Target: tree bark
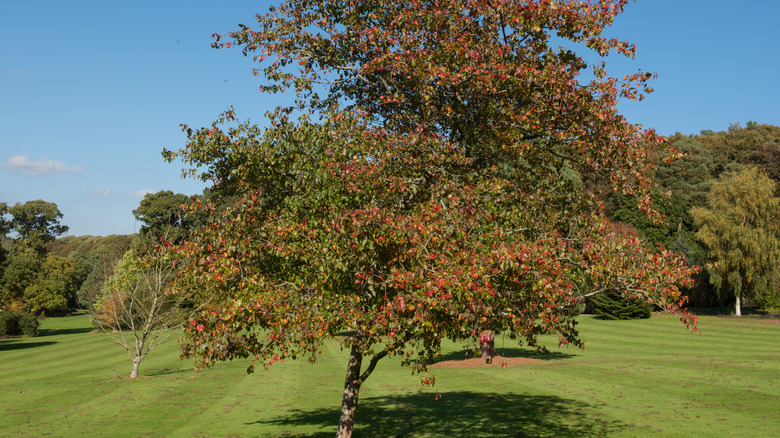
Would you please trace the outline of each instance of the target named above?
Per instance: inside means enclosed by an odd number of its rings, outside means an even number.
[[[492,359],[498,354],[495,348],[494,341],[494,335],[493,331],[489,330],[483,330],[480,335],[480,341],[481,357],[485,359],[486,363],[492,363]]]
[[[741,298],[739,293],[736,294],[736,299],[735,310],[736,316],[742,316],[741,311]]]
[[[141,358],[137,357],[136,356],[133,360],[133,364],[132,369],[130,376],[130,378],[137,378],[140,367]]]
[[[356,344],[352,344],[351,351],[346,376],[342,402],[341,415],[338,428],[336,435],[337,438],[350,438],[354,427],[355,414],[358,402],[358,397],[360,388],[362,381],[360,370],[361,370],[363,356]]]

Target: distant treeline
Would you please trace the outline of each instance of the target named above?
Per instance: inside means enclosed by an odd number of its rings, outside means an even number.
[[[659,187],[654,205],[666,218],[665,223],[657,224],[648,219],[646,214],[640,211],[630,196],[617,193],[610,196],[607,206],[608,215],[614,220],[631,225],[646,242],[652,245],[660,245],[685,254],[692,265],[702,266],[696,287],[688,292],[691,306],[719,306],[732,304],[738,291],[747,292],[748,303],[765,307],[778,307],[777,263],[773,262],[770,271],[763,274],[769,281],[760,291],[748,291],[754,276],[757,281],[761,271],[737,260],[732,272],[721,272],[729,260],[716,260],[712,246],[706,244],[702,228],[705,224],[703,211],[696,215],[696,210],[712,208],[713,199],[712,186],[720,183],[726,192],[722,196],[736,196],[726,188],[737,175],[753,169],[757,174],[768,177],[775,198],[780,194],[780,127],[749,122],[744,127],[739,124],[731,125],[727,131],[717,132],[706,130],[697,135],[685,135],[678,133],[669,138],[669,143],[685,155],[667,164],[664,156],[656,157],[655,179]],[[737,199],[727,200],[720,209],[752,211],[757,211],[760,196],[756,188]],[[762,242],[754,242],[759,252],[774,251],[778,239],[777,220],[774,225],[769,224]],[[733,242],[736,246],[729,246],[732,257],[749,258],[748,249]],[[765,212],[768,218],[777,217],[776,199],[767,201],[774,210]],[[757,221],[744,219],[736,228],[746,229]],[[721,246],[728,246],[721,236],[715,236]],[[719,211],[718,216],[728,215],[730,211]],[[740,206],[737,201],[754,203]],[[716,274],[725,278],[712,278]],[[733,281],[726,281],[730,275]]]
[[[188,230],[194,228],[196,223],[192,215],[187,215],[181,206],[191,202],[190,197],[168,191],[147,195],[133,213],[142,224],[140,231],[136,235],[84,236],[72,236],[58,237],[67,232],[68,227],[59,223],[63,216],[55,203],[36,200],[10,206],[0,202],[0,237],[2,241],[0,248],[0,311],[5,310],[47,315],[65,314],[80,308],[91,312],[103,294],[103,286],[113,274],[117,263],[131,250],[141,253],[163,240],[179,242]],[[12,232],[14,239],[8,237]]]

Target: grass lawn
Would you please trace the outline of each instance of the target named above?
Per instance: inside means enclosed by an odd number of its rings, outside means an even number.
[[[533,363],[500,367],[437,368],[431,371],[437,378],[436,388],[420,387],[419,379],[393,359],[384,359],[362,389],[355,436],[681,436],[777,436],[780,426],[780,319],[700,317],[701,335],[688,333],[675,317],[659,316],[637,321],[604,321],[583,315],[580,332],[588,340],[586,350],[564,349]],[[143,362],[139,379],[128,380],[131,362],[125,353],[101,334],[93,333],[85,315],[42,320],[42,337],[0,340],[0,436],[97,436],[114,437],[157,436],[208,437],[331,436],[335,433],[347,356],[336,341],[327,344],[316,366],[293,360],[247,376],[245,362],[226,363],[195,373],[190,362],[179,360],[176,341],[163,345]],[[501,355],[535,357],[531,351],[514,348],[513,340],[496,338]],[[448,344],[444,359],[457,360],[463,357],[460,345]]]

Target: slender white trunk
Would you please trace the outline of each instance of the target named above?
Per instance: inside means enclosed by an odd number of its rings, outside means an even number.
[[[141,361],[141,357],[136,357],[133,359],[133,363],[132,370],[130,376],[130,378],[136,378],[138,375],[139,370]]]
[[[736,301],[735,308],[735,312],[737,316],[742,316],[741,311],[741,299],[740,294],[736,294]]]

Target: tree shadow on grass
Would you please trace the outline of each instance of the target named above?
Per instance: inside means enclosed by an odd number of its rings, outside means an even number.
[[[507,358],[526,358],[547,361],[573,358],[576,355],[554,351],[547,354],[539,353],[532,349],[516,348],[496,348],[498,355]],[[437,358],[436,362],[453,361],[468,359],[475,357],[471,351],[467,349],[451,352],[443,355]]]
[[[20,339],[9,339],[7,340],[0,340],[0,351],[5,351],[16,350],[39,347],[55,344],[55,342],[49,341],[18,342]]]
[[[722,307],[700,308],[692,308],[691,310],[694,314],[704,316],[722,316],[739,318],[734,313],[736,309],[732,306],[730,307]],[[742,316],[761,317],[777,317],[778,315],[767,312],[760,309],[741,307]]]
[[[151,368],[146,370],[143,374],[150,377],[157,376],[175,374],[190,372],[194,370],[191,368],[182,368]]]
[[[549,436],[562,437],[608,435],[626,428],[624,423],[598,418],[598,410],[580,401],[551,396],[512,394],[484,393],[462,391],[443,393],[438,401],[432,392],[393,396],[373,397],[360,400],[356,416],[355,437],[452,436],[487,437],[502,436],[506,437]],[[246,424],[269,425],[289,428],[279,436],[332,436],[338,424],[339,408],[308,411],[294,411],[273,420],[262,420]],[[295,428],[320,427],[328,430],[312,434],[296,434]]]
[[[79,328],[55,329],[42,329],[39,331],[41,336],[69,335],[70,334],[81,334],[88,333],[94,330],[92,327],[81,327]]]

